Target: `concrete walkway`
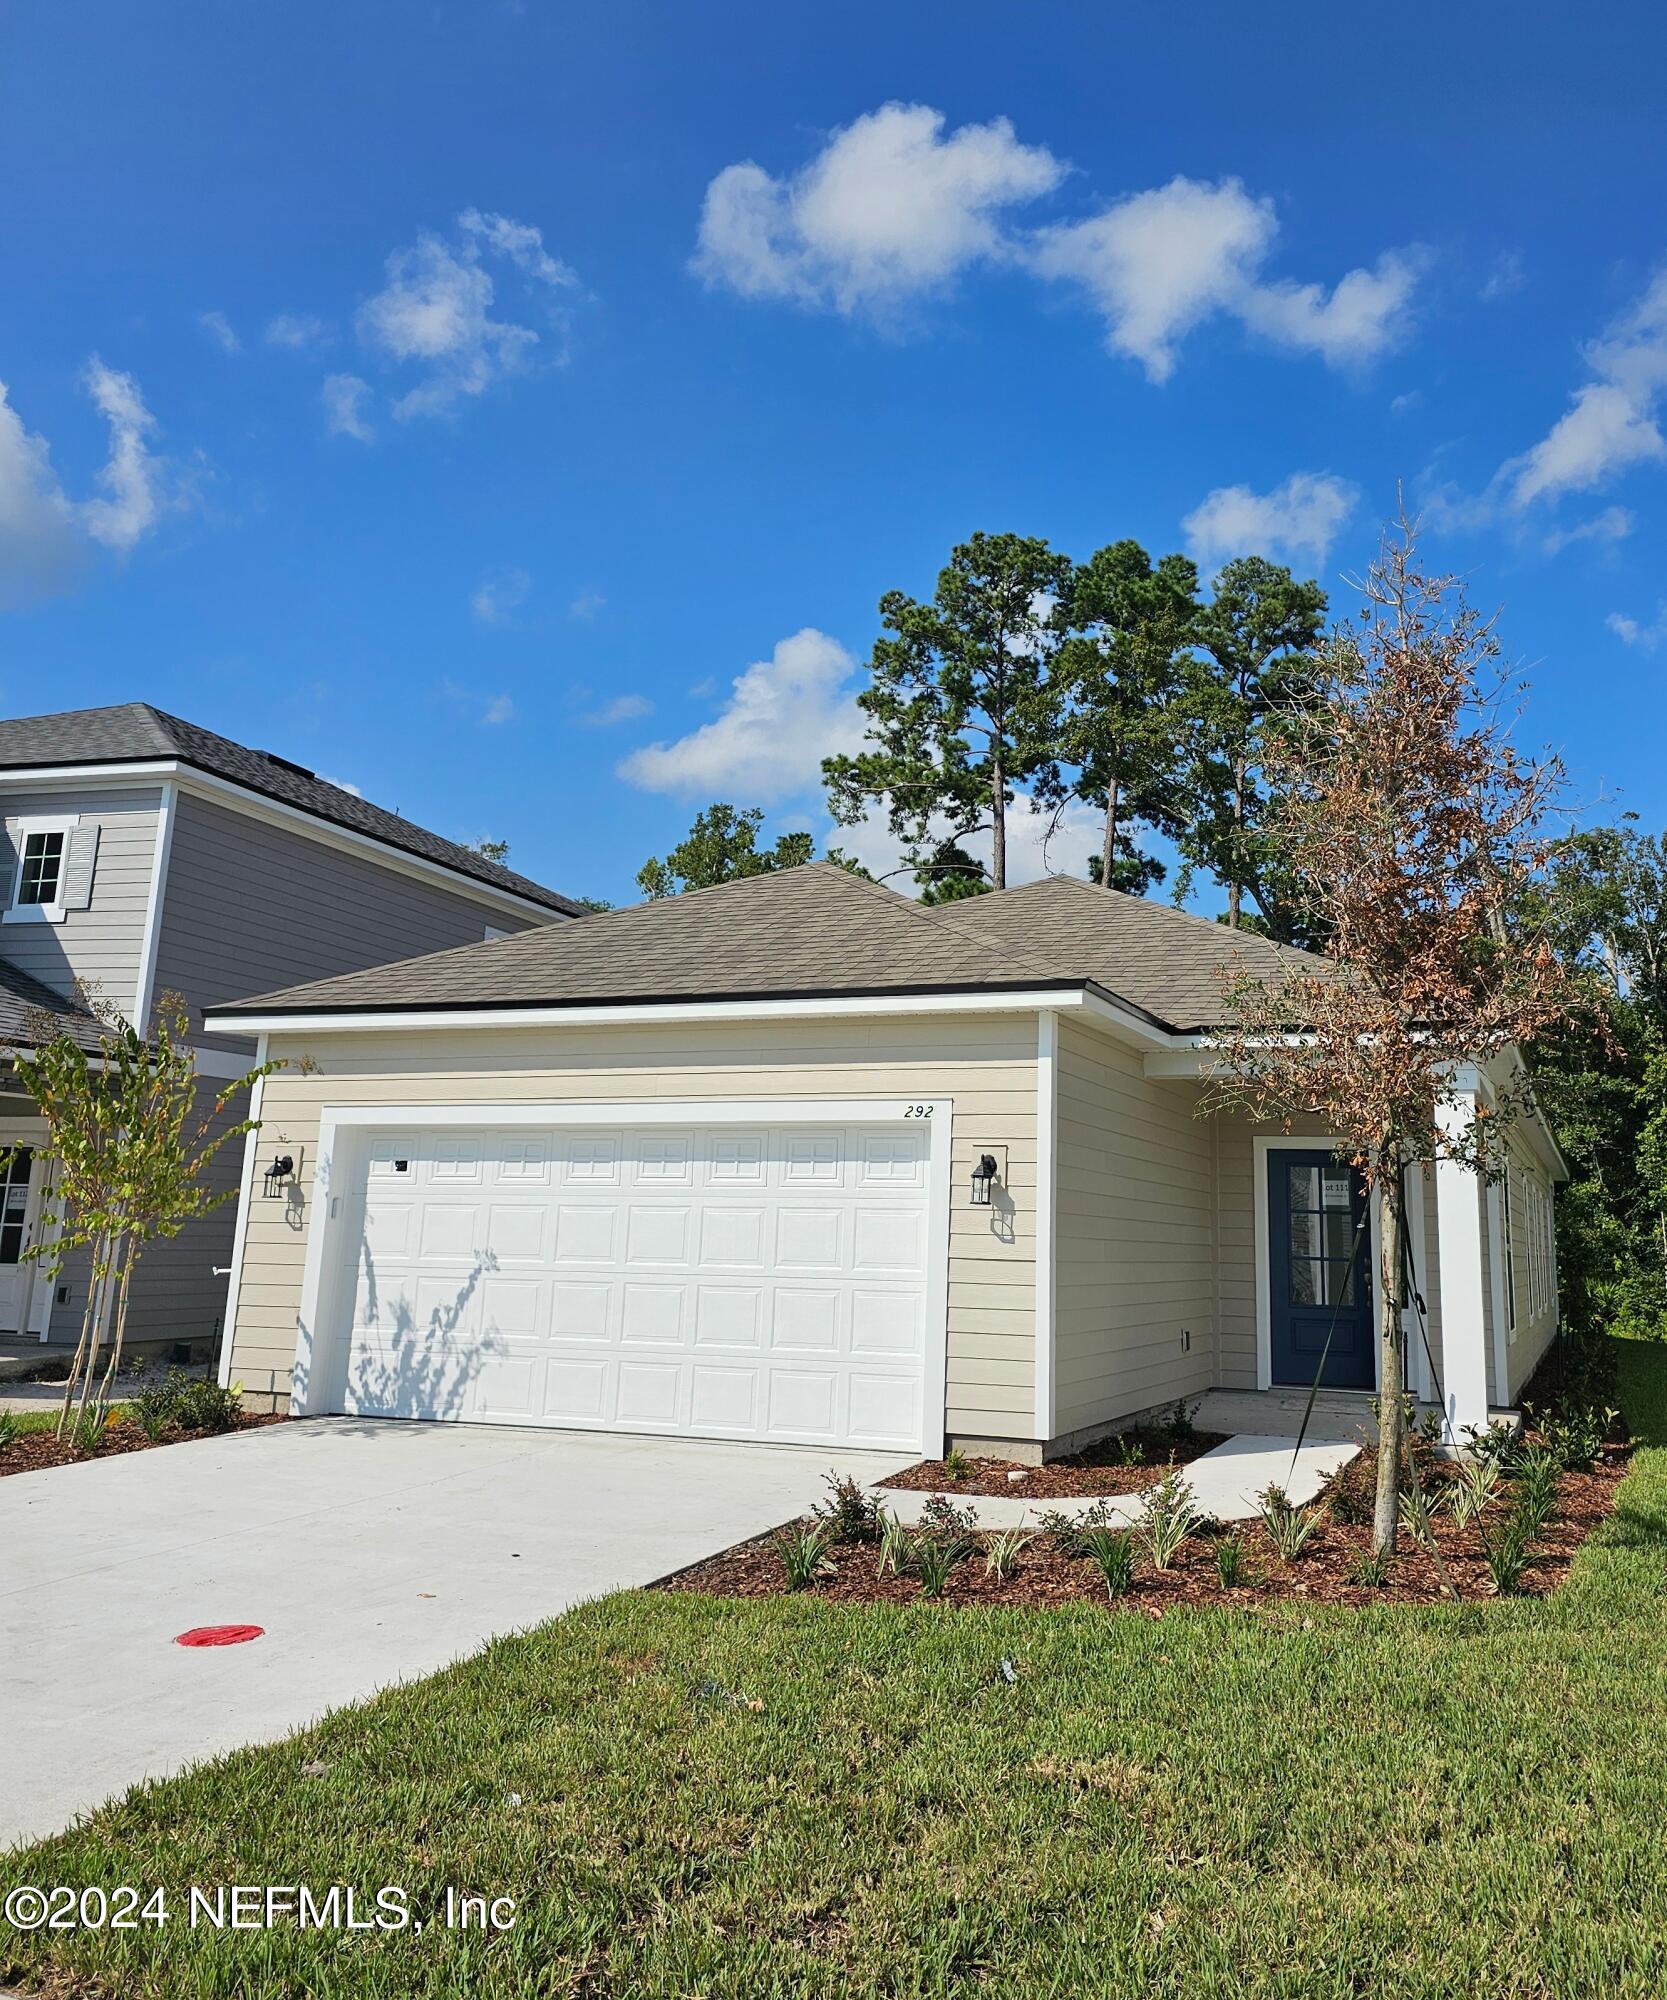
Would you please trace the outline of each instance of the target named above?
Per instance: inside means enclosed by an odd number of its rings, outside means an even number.
[[[0,1479],[0,1847],[56,1830],[116,1791],[227,1749],[280,1736],[333,1707],[443,1666],[500,1634],[537,1623],[590,1596],[650,1582],[809,1510],[830,1467],[866,1482],[901,1468],[907,1457],[656,1438],[334,1418],[313,1420]],[[265,1627],[263,1639],[231,1647],[190,1651],[171,1642],[190,1626],[248,1622]]]
[[[1224,1522],[1250,1520],[1259,1513],[1258,1495],[1272,1485],[1282,1486],[1294,1505],[1313,1500],[1329,1475],[1357,1455],[1358,1444],[1304,1442],[1299,1451],[1294,1437],[1244,1435],[1232,1437],[1181,1469],[1196,1506],[1202,1514]],[[956,1505],[974,1510],[980,1529],[1034,1525],[1043,1511],[1059,1511],[1078,1518],[1099,1503],[1094,1499],[1025,1496],[1020,1481],[1012,1493],[991,1497],[948,1494]],[[930,1493],[875,1487],[885,1509],[910,1525],[919,1522]],[[1111,1525],[1131,1525],[1139,1515],[1145,1496],[1134,1494],[1107,1499]]]

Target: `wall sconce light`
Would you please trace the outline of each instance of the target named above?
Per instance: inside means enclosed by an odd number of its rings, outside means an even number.
[[[292,1155],[280,1154],[275,1156],[271,1164],[265,1171],[262,1177],[265,1197],[273,1197],[278,1190],[289,1183],[294,1174],[294,1161]]]
[[[981,1157],[971,1176],[971,1204],[977,1206],[991,1205],[993,1185],[997,1179],[998,1167],[995,1155],[985,1152]]]

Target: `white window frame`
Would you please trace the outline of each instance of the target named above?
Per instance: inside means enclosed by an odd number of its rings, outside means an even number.
[[[24,817],[8,822],[8,832],[16,857],[9,905],[0,915],[0,923],[63,922],[66,914],[62,899],[64,877],[69,865],[70,836],[80,824],[80,814]],[[23,882],[25,844],[29,837],[56,834],[62,837],[56,900],[50,903],[20,903]]]

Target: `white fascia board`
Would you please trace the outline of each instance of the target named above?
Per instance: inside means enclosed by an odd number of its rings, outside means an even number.
[[[450,890],[453,894],[546,922],[573,921],[567,913],[503,889],[370,836],[337,825],[303,808],[292,806],[176,759],[106,765],[71,765],[0,770],[0,787],[32,789],[45,785],[123,786],[136,780],[174,781],[178,788],[295,831],[343,851],[366,855],[384,866]]]
[[[680,1002],[676,1001],[591,1005],[330,1013],[278,1012],[267,1015],[211,1015],[204,1022],[206,1032],[246,1036],[266,1033],[296,1040],[327,1033],[554,1028],[648,1024],[665,1025],[806,1018],[873,1018],[1030,1012],[1036,1009],[1086,1009],[1091,998],[1081,989],[1040,992],[1035,990]]]

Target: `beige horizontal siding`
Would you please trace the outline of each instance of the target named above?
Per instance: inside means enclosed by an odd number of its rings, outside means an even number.
[[[603,1122],[610,1103],[655,1100],[908,1098],[953,1099],[946,1422],[951,1432],[1028,1440],[1034,1431],[1036,1036],[1033,1015],[861,1022],[771,1022],[407,1034],[299,1035],[270,1043],[272,1056],[313,1057],[318,1073],[282,1072],[266,1085],[259,1157],[286,1150],[297,1158],[297,1187],[289,1201],[251,1200],[231,1358],[232,1371],[249,1392],[289,1392],[322,1106],[350,1104],[593,1102]],[[970,1207],[965,1191],[979,1153],[1005,1146],[1011,1213]]]
[[[1195,1117],[1196,1086],[1146,1079],[1140,1054],[1073,1020],[1061,1019],[1058,1056],[1058,1169],[1055,1193],[1056,1285],[1055,1431],[1062,1436],[1210,1387],[1214,1371],[1213,1137],[1209,1123]]]

